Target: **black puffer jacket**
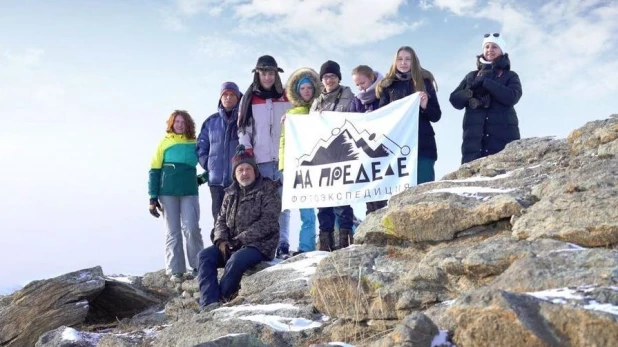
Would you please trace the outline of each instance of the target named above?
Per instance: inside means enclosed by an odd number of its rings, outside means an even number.
[[[420,107],[419,114],[418,155],[424,157],[437,160],[437,150],[435,138],[435,133],[430,122],[436,122],[440,120],[441,116],[441,110],[438,101],[435,89],[430,79],[425,78],[424,81],[426,92],[429,97],[427,106],[425,110]],[[401,99],[414,93],[413,87],[411,81],[394,80],[390,86],[384,88],[380,97],[379,107],[385,106],[391,102]]]
[[[479,158],[500,152],[508,143],[520,138],[517,115],[514,106],[520,99],[522,95],[522,89],[520,80],[517,74],[510,70],[510,61],[507,54],[505,54],[492,63],[492,73],[489,73],[480,86],[474,92],[476,96],[479,88],[490,95],[489,108],[479,107],[475,109],[469,106],[469,96],[465,96],[465,90],[470,88],[481,68],[479,63],[478,69],[467,74],[460,84],[450,95],[450,103],[458,110],[465,108],[463,127],[462,164]]]

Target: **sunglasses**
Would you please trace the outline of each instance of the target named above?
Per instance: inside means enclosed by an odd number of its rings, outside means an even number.
[[[491,36],[495,37],[499,37],[500,35],[499,33],[495,33],[491,34],[487,33],[485,35],[484,33],[484,38],[487,38]]]

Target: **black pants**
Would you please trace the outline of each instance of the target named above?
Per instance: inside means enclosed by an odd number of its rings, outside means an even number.
[[[354,219],[353,209],[349,205],[345,205],[345,206],[318,208],[318,212],[319,230],[326,232],[334,232],[335,214],[339,219],[339,223],[340,229],[347,229],[351,230],[353,226],[353,217]]]
[[[223,201],[224,195],[224,191],[226,187],[220,186],[209,186],[212,200],[211,206],[213,219],[214,223],[216,223],[217,217],[221,209]],[[214,225],[210,235],[211,243],[214,239]]]

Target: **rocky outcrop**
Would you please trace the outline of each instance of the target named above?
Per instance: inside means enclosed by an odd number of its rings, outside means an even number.
[[[315,307],[320,311],[331,317],[343,318],[360,322],[375,319],[387,320],[403,318],[415,309],[420,309],[441,301],[449,299],[452,295],[449,290],[446,275],[441,269],[419,267],[421,253],[413,249],[393,247],[389,248],[370,246],[361,247],[354,246],[336,252],[320,263],[312,279],[311,293]]]
[[[523,258],[516,261],[489,285],[494,288],[517,292],[536,291],[547,289],[571,286],[580,286],[592,284],[607,285],[618,285],[618,251],[601,249],[566,249],[550,252],[541,256]]]
[[[70,327],[62,326],[42,335],[38,340],[35,347],[127,347],[132,347],[148,345],[152,339],[152,332],[144,331],[133,333],[100,333],[82,332]]]
[[[105,277],[100,266],[74,272],[58,277],[41,281],[35,281],[10,296],[11,300],[6,306],[0,308],[0,345],[5,346],[42,346],[103,346],[99,343],[116,339],[124,341],[122,337],[77,331],[67,327],[82,325],[94,325],[102,327],[117,325],[119,320],[133,317],[146,310],[161,310],[164,298],[145,291],[141,286],[139,277]],[[74,341],[62,341],[62,336],[73,339],[84,337]],[[128,343],[137,339],[133,338],[124,342]],[[146,335],[142,331],[138,336]]]
[[[603,120],[592,122],[574,131],[567,139],[535,138],[513,142],[498,154],[468,163],[439,181],[416,186],[393,197],[386,208],[371,213],[356,230],[356,245],[330,253],[320,252],[305,253],[264,269],[255,269],[244,276],[236,299],[208,312],[199,312],[197,282],[193,280],[173,286],[163,270],[125,281],[102,280],[105,284],[87,296],[88,309],[81,310],[71,328],[52,326],[39,340],[37,346],[325,346],[331,343],[370,346],[618,346],[618,117]],[[0,321],[15,324],[14,320],[4,320],[4,313],[16,311],[22,291],[0,299]],[[124,318],[100,332],[101,325],[93,325],[97,312]],[[124,297],[132,305],[117,307],[116,297]],[[0,338],[6,332],[0,324]]]
[[[88,314],[89,302],[104,290],[105,282],[101,267],[97,267],[69,273],[52,279],[32,282],[21,290],[12,295],[12,300],[10,304],[0,309],[0,345],[10,347],[33,346],[42,334],[63,325],[70,326],[83,322]]]
[[[105,323],[131,317],[154,306],[162,308],[165,297],[158,296],[147,292],[140,287],[138,282],[139,278],[135,277],[131,278],[119,278],[107,277],[105,280],[105,286],[102,292],[90,301],[90,308],[87,318],[90,323],[100,322]]]
[[[511,218],[518,216],[539,200],[531,191],[537,185],[547,180],[551,175],[564,170],[563,165],[568,165],[568,146],[565,141],[548,138],[526,139],[512,143],[501,153],[463,165],[458,171],[448,175],[442,180],[414,187],[390,199],[388,207],[368,216],[358,228],[355,238],[360,243],[380,244],[392,237],[413,242],[426,242],[447,241],[458,237],[481,232],[504,222],[510,223]],[[525,152],[534,156],[525,157]]]
[[[616,120],[618,115],[612,115],[609,119],[593,121],[574,131],[568,136],[567,140],[571,147],[571,153],[574,155],[608,157],[618,157],[618,123]]]
[[[534,295],[518,294],[485,288],[461,297],[447,310],[447,314],[452,315],[457,327],[454,336],[454,342],[459,346],[611,346],[618,345],[618,311],[611,313],[602,311],[605,302],[598,302],[593,299],[586,299],[586,293],[582,291],[581,296],[576,296],[577,291],[564,290],[565,297],[551,296],[547,293],[531,293]],[[614,293],[615,289],[604,288]],[[611,305],[616,305],[615,300]],[[595,299],[600,298],[596,294]]]
[[[605,208],[609,206],[618,206],[618,159],[610,158],[584,162],[575,169],[557,174],[533,188],[532,194],[540,201],[525,211],[521,217],[514,219],[513,230],[513,235],[521,239],[527,239],[552,238],[574,243],[586,247],[595,247],[610,246],[618,244],[618,208]]]
[[[402,319],[401,323],[394,328],[393,332],[383,339],[377,342],[374,346],[379,347],[410,346],[435,346],[438,344],[431,344],[440,333],[436,325],[426,316],[422,313],[416,312]]]

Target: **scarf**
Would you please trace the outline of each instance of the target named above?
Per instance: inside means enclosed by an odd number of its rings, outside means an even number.
[[[377,86],[381,81],[383,77],[380,73],[376,71],[375,74],[376,79],[375,81],[367,90],[359,92],[356,96],[361,102],[364,105],[370,104],[374,102],[377,98],[375,90]]]
[[[493,61],[490,62],[484,59],[482,55],[477,55],[477,70],[490,69],[488,68],[503,70],[510,70],[510,60],[507,53],[505,53]]]
[[[411,70],[406,73],[401,72],[398,70],[396,70],[395,75],[398,80],[403,81],[408,81],[412,79],[412,72]]]
[[[262,99],[277,99],[281,97],[283,93],[278,93],[276,89],[273,85],[270,90],[264,90],[260,85],[258,88],[253,90],[255,91],[252,93]]]
[[[242,99],[239,109],[238,128],[244,133],[246,127],[250,125],[253,117],[251,104],[251,100],[253,95],[265,100],[268,99],[276,99],[280,98],[283,94],[278,92],[276,87],[274,86],[269,90],[264,90],[258,82],[257,84],[254,82],[247,90]]]

